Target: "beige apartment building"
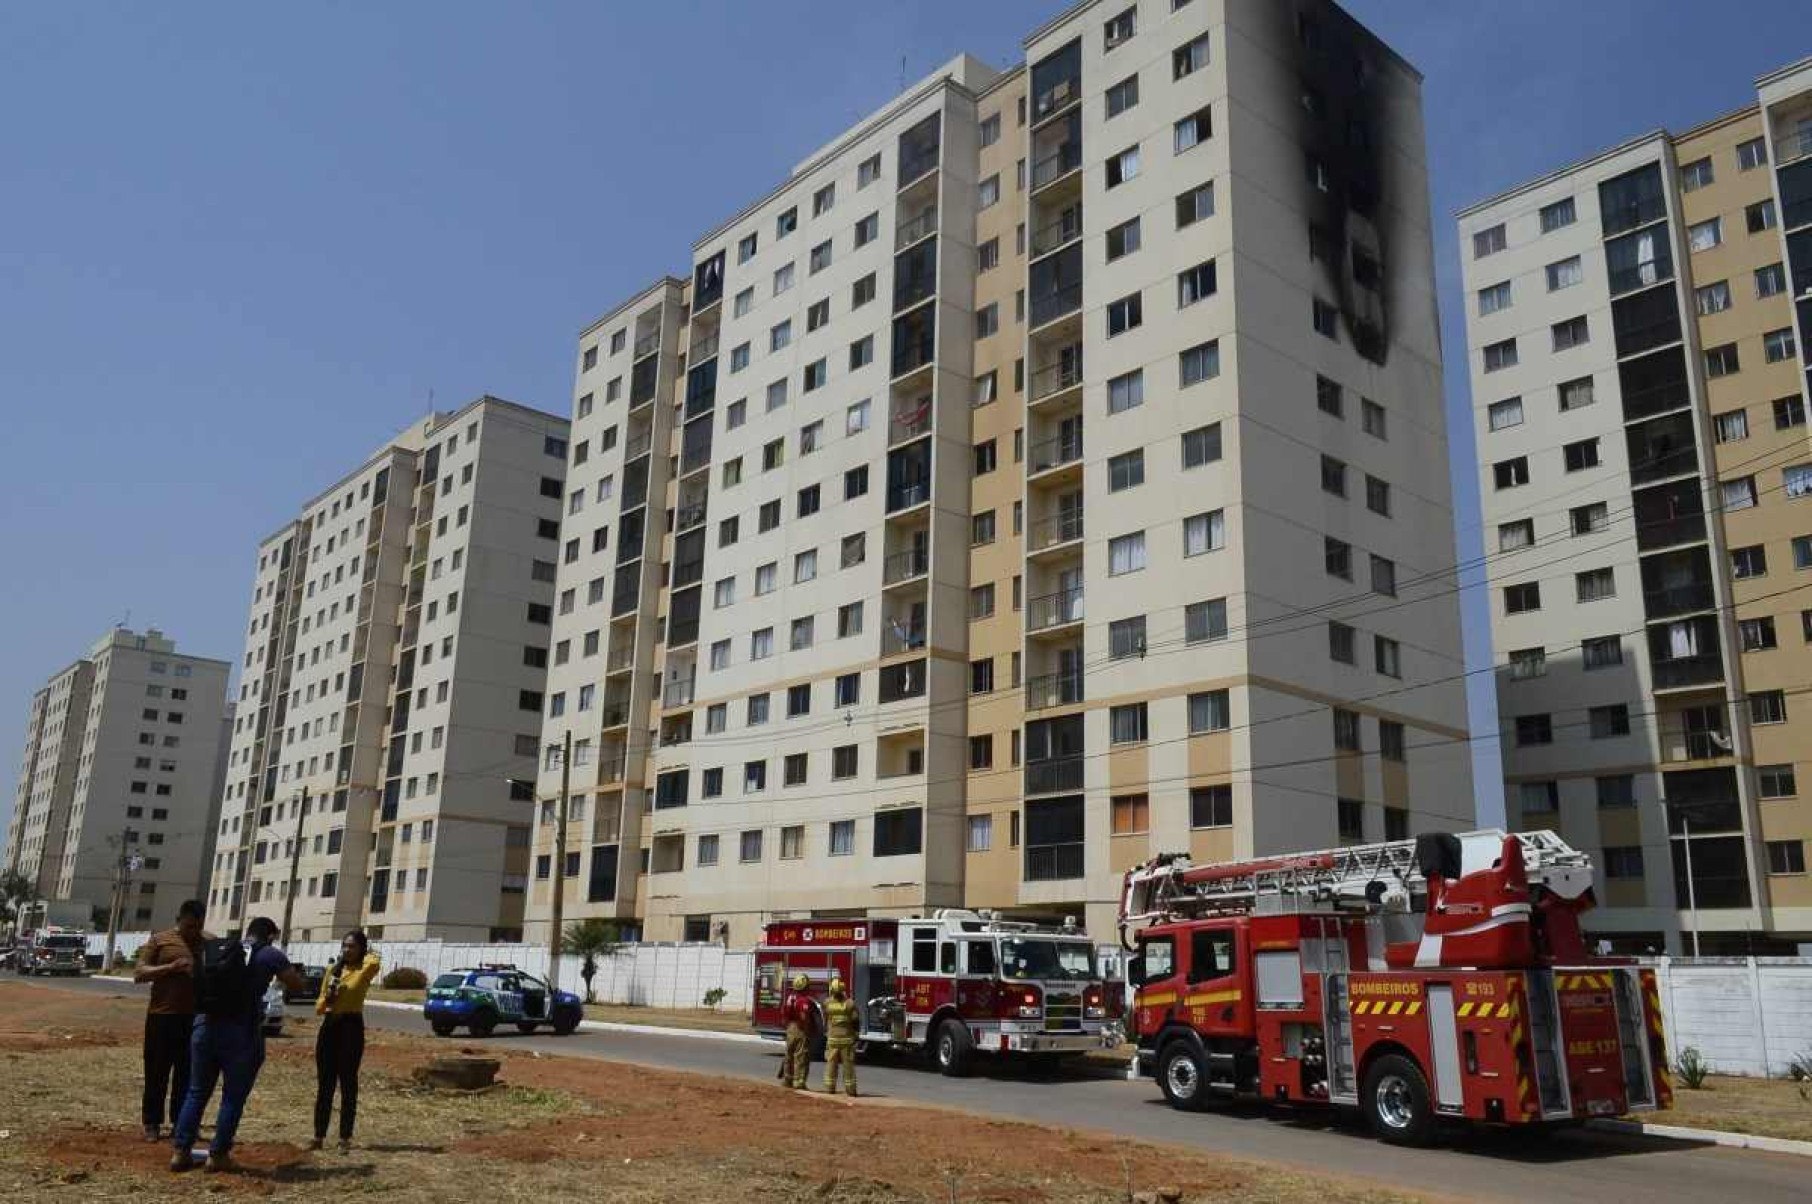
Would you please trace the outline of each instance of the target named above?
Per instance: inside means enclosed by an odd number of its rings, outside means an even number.
[[[388,939],[515,940],[521,933],[568,448],[566,419],[486,396],[456,412],[432,414],[399,434],[309,503],[259,546],[241,677],[208,895],[215,927],[225,930],[258,913],[288,919],[292,940],[322,940],[356,926]]]
[[[696,241],[689,281],[663,280],[580,335],[575,405],[528,929],[544,928],[557,871],[567,920],[594,914],[639,922],[648,938],[753,941],[768,918],[899,914],[958,903],[1081,920],[1106,936],[1124,868],[1160,851],[1226,858],[1472,826],[1473,816],[1418,74],[1335,5],[1318,2],[1081,3],[1027,37],[1024,63],[999,71],[966,56],[949,63],[795,166],[784,183]],[[570,730],[575,749],[563,864],[554,865],[560,753]]]
[[[53,921],[60,915],[104,928],[117,895],[121,927],[140,930],[171,925],[180,902],[197,896],[205,880],[209,839],[220,794],[222,722],[227,715],[228,662],[189,655],[155,627],[140,633],[120,627],[98,640],[83,656],[51,678],[33,697],[2,867],[20,872],[33,882]]]
[[[1812,59],[1760,78],[1756,103],[1678,135],[1658,130],[1480,203],[1459,215],[1472,384],[1509,816],[1526,827],[1552,827],[1596,856],[1600,908],[1587,922],[1619,949],[1788,954],[1812,944],[1812,884],[1805,867],[1812,809],[1798,783],[1812,722],[1812,440],[1808,440],[1805,335],[1812,316]]]

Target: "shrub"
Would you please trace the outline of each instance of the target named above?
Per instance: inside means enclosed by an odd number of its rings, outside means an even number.
[[[423,971],[412,967],[400,966],[386,972],[381,981],[381,986],[386,989],[397,990],[411,990],[422,989],[427,986],[427,977]]]
[[[1812,1050],[1795,1056],[1789,1063],[1788,1077],[1797,1084],[1797,1091],[1802,1100],[1812,1103]]]
[[[721,987],[714,987],[706,992],[703,999],[704,1006],[715,1010],[727,996],[727,991]]]
[[[1711,1072],[1710,1065],[1695,1047],[1687,1047],[1682,1051],[1676,1064],[1676,1069],[1684,1087],[1696,1090],[1702,1088],[1706,1079]]]

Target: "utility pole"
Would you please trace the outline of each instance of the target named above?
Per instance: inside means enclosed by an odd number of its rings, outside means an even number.
[[[110,902],[107,934],[102,961],[102,973],[111,973],[114,967],[117,935],[130,873],[135,867],[128,847],[137,835],[128,827],[123,827],[119,837],[112,893]]]
[[[238,898],[239,932],[243,938],[249,919],[250,890],[254,860],[253,855],[257,833],[260,826],[256,821],[258,806],[247,806],[242,810],[241,819],[243,833],[239,853],[242,860]]]
[[[554,854],[548,979],[550,990],[557,989],[562,942],[564,867],[573,739],[570,727],[564,735],[561,763],[561,788],[557,808]]]
[[[285,901],[281,933],[283,938],[287,941],[293,913],[293,907],[298,885],[297,876],[303,838],[303,821],[308,809],[309,801],[308,789],[305,785],[302,790],[296,817],[294,837],[285,894]]]
[[[1690,826],[1690,813],[1683,809],[1681,814],[1685,875],[1687,884],[1693,956],[1698,959],[1700,952],[1699,918],[1696,900],[1696,885],[1694,879],[1691,848],[1692,838]]]

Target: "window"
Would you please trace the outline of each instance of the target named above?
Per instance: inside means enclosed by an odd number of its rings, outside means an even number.
[[[1561,383],[1558,389],[1559,399],[1559,408],[1564,412],[1590,405],[1594,400],[1593,378],[1589,376]]]
[[[970,694],[982,694],[991,693],[994,688],[994,663],[992,657],[975,660],[970,663],[971,682]]]
[[[1690,192],[1714,182],[1714,174],[1711,158],[1705,157],[1680,166],[1680,187],[1682,192]]]
[[[1798,396],[1794,395],[1773,401],[1772,407],[1775,429],[1786,430],[1807,425],[1806,403]]]
[[[1202,692],[1188,695],[1188,713],[1190,734],[1197,734],[1227,730],[1231,725],[1229,691],[1224,689]]]
[[[1219,375],[1218,341],[1210,341],[1179,352],[1179,372],[1181,387],[1187,387]]]
[[[725,421],[726,430],[733,430],[743,426],[746,419],[746,400],[738,400],[733,402],[726,408]]]
[[[1740,441],[1749,435],[1745,410],[1740,409],[1716,415],[1714,419],[1715,440],[1720,444]]]
[[[809,393],[823,386],[827,379],[827,361],[822,358],[806,366],[803,375],[803,391]]]
[[[1757,766],[1756,771],[1758,777],[1760,797],[1766,799],[1777,799],[1793,797],[1796,793],[1795,766],[1791,763],[1786,764]]]
[[[750,361],[750,345],[746,342],[733,348],[730,355],[729,371],[733,373],[746,369]]]
[[[1146,702],[1112,707],[1109,712],[1110,732],[1110,744],[1138,743],[1148,740],[1147,707]]]
[[[994,144],[999,139],[1001,126],[1000,115],[995,113],[981,121],[978,126],[978,139],[980,147],[986,147]]]
[[[1333,305],[1318,298],[1312,298],[1312,325],[1316,332],[1330,339],[1337,339],[1338,334],[1337,310]]]
[[[791,324],[790,319],[779,323],[770,329],[770,351],[778,351],[790,344],[791,336]],[[775,408],[770,404],[770,409]]]
[[[812,647],[814,640],[814,619],[809,616],[791,621],[789,636],[789,649],[795,651],[802,650]],[[797,690],[802,687],[792,687]]]
[[[1515,725],[1515,741],[1518,746],[1547,745],[1553,743],[1551,717],[1544,713],[1516,717],[1514,721]]]
[[[1804,849],[1804,842],[1799,840],[1766,841],[1768,868],[1769,875],[1802,874],[1806,872]]]
[[[1574,536],[1581,536],[1600,532],[1608,529],[1609,521],[1608,503],[1598,502],[1574,508],[1570,511],[1571,530]]]
[[[990,207],[998,202],[1000,197],[1000,181],[997,173],[980,182],[978,186],[978,208],[985,209]]]
[[[1571,349],[1589,342],[1588,319],[1582,315],[1551,325],[1551,334],[1553,350],[1560,351]]]
[[[834,682],[834,706],[847,707],[855,705],[860,702],[860,673],[851,673],[838,676]]]
[[[1626,703],[1588,708],[1589,731],[1592,739],[1603,739],[1624,736],[1630,734],[1629,709]]]
[[[798,223],[797,207],[791,207],[778,215],[776,219],[776,238],[783,238],[797,229]]]
[[[1473,234],[1473,250],[1475,259],[1480,258],[1503,251],[1506,247],[1505,226],[1501,223]]]
[[[1395,564],[1392,560],[1372,554],[1370,558],[1372,591],[1389,596],[1396,596]]]
[[[1130,618],[1112,621],[1109,625],[1109,659],[1122,659],[1144,655],[1146,650],[1146,621],[1143,615]]]
[[[1375,669],[1378,673],[1395,678],[1401,677],[1400,648],[1398,641],[1377,634],[1374,639]]]
[[[1108,414],[1116,414],[1141,405],[1143,401],[1143,386],[1142,369],[1128,373],[1108,380]]]
[[[1173,126],[1173,153],[1181,154],[1207,140],[1212,134],[1211,107],[1206,106],[1175,122]]]
[[[1690,251],[1695,253],[1715,248],[1722,243],[1721,226],[1721,218],[1713,218],[1688,226],[1687,232]]]
[[[1572,225],[1576,219],[1575,198],[1569,197],[1540,208],[1539,216],[1541,232],[1548,233]]]
[[[1545,649],[1541,648],[1511,650],[1508,655],[1509,678],[1513,681],[1530,680],[1544,676],[1546,671],[1545,658]]]
[[[1144,531],[1140,531],[1112,538],[1109,542],[1109,576],[1123,575],[1146,568],[1145,541]]]
[[[789,263],[775,270],[772,276],[772,293],[777,296],[791,289],[795,281],[795,264]]]
[[[1114,155],[1108,159],[1106,167],[1106,188],[1112,189],[1137,177],[1140,170],[1140,160],[1139,149],[1136,145]]]
[[[1744,579],[1766,575],[1767,569],[1765,548],[1760,544],[1746,547],[1734,549],[1730,552],[1733,578]]]
[[[1601,600],[1614,597],[1616,592],[1613,568],[1607,567],[1580,572],[1575,574],[1577,602],[1584,603]]]
[[[1216,510],[1186,517],[1183,523],[1184,557],[1191,557],[1223,548],[1225,544],[1224,511]]]
[[[1209,36],[1204,33],[1174,50],[1172,55],[1173,65],[1173,79],[1180,79],[1206,66],[1209,60]]]
[[[1140,220],[1136,217],[1107,230],[1105,238],[1106,244],[1106,260],[1111,262],[1137,251],[1141,242],[1141,233]]]
[[[754,257],[758,250],[758,233],[750,233],[742,238],[738,244],[738,264],[743,263]]]
[[[1185,308],[1216,293],[1216,267],[1213,259],[1180,272],[1177,277],[1178,308]]]
[[[1524,421],[1523,405],[1520,397],[1513,397],[1488,405],[1488,428],[1493,432],[1521,425]],[[1500,483],[1498,488],[1507,487]]]
[[[1761,617],[1761,618],[1743,619],[1738,622],[1739,638],[1743,652],[1755,652],[1771,650],[1778,646],[1773,617]]]
[[[975,311],[976,338],[986,338],[998,332],[998,303],[991,303]]]
[[[1727,511],[1745,509],[1756,505],[1756,489],[1753,475],[1734,480],[1720,482],[1720,495],[1723,508]]]
[[[1356,752],[1361,751],[1360,717],[1357,713],[1339,708],[1333,708],[1331,712],[1332,717],[1334,744],[1337,750]]]
[[[1480,316],[1488,315],[1509,308],[1512,301],[1511,282],[1505,281],[1477,290],[1477,308]]]
[[[1812,464],[1803,464],[1783,468],[1782,473],[1784,494],[1789,499],[1812,497]]]
[[[1136,73],[1109,87],[1106,94],[1106,116],[1110,119],[1137,105],[1139,100],[1139,80]]]
[[[1193,787],[1190,791],[1190,827],[1198,829],[1228,827],[1233,826],[1231,785],[1214,785],[1202,787]]]
[[[1786,283],[1782,264],[1776,263],[1754,270],[1754,279],[1757,298],[1766,298],[1778,295],[1785,291]]]
[[[1356,630],[1349,625],[1335,621],[1328,621],[1329,658],[1337,662],[1351,665],[1356,663]]]
[[[1110,802],[1110,829],[1112,835],[1120,835],[1144,833],[1149,830],[1149,797],[1145,794],[1113,795]]]
[[[1213,182],[1207,182],[1178,195],[1175,199],[1175,227],[1181,229],[1213,215],[1214,209]]]
[[[1142,297],[1140,293],[1134,293],[1108,303],[1107,310],[1107,331],[1109,338],[1142,325]]]
[[[875,814],[872,848],[875,857],[919,854],[922,844],[922,809],[915,807],[879,812]]]
[[[1109,492],[1116,492],[1143,484],[1144,478],[1143,453],[1141,449],[1137,449],[1112,457],[1108,461],[1109,483]]]
[[[995,612],[995,587],[993,583],[989,583],[971,587],[969,593],[969,617],[972,621],[991,617]]]
[[[1749,695],[1751,723],[1760,725],[1782,723],[1786,721],[1786,703],[1784,691],[1780,690],[1753,692]]]
[[[1520,456],[1511,459],[1497,462],[1493,467],[1495,487],[1500,490],[1525,485],[1530,482],[1527,457]]]
[[[1379,515],[1389,517],[1391,510],[1390,484],[1367,473],[1366,480],[1366,499],[1368,509]]]
[[[1731,294],[1727,281],[1719,281],[1696,289],[1694,294],[1696,310],[1700,317],[1724,311],[1731,307]]]
[[[739,848],[739,857],[741,862],[748,863],[759,862],[762,857],[762,844],[763,832],[759,830],[747,830],[740,833]]]
[[[820,486],[815,484],[799,490],[797,494],[796,504],[797,516],[803,518],[817,513],[820,507],[820,501],[821,493]]]
[[[1222,451],[1220,423],[1215,423],[1183,432],[1181,437],[1182,453],[1182,466],[1185,470],[1201,466],[1221,459]]]
[[[1516,614],[1539,610],[1541,606],[1539,581],[1504,587],[1505,614]]]
[[[997,440],[989,439],[973,446],[973,475],[978,476],[985,475],[997,469]]]
[[[1794,537],[1791,543],[1794,566],[1796,570],[1803,570],[1812,569],[1812,535]]]
[[[1351,547],[1347,542],[1330,537],[1324,537],[1324,561],[1326,574],[1350,581],[1352,580]]]
[[[1387,439],[1387,414],[1384,407],[1369,399],[1361,398],[1362,432],[1379,439]]]
[[[1226,639],[1228,634],[1226,600],[1222,599],[1212,599],[1185,605],[1185,637],[1187,645]]]
[[[972,525],[971,540],[972,546],[982,546],[993,543],[996,538],[996,511],[990,510],[972,516]]]
[[[991,238],[977,247],[977,272],[984,272],[996,268],[999,263],[999,238]]]
[[[1563,458],[1566,470],[1570,472],[1579,471],[1598,466],[1600,462],[1599,453],[1599,439],[1593,438],[1563,445]]]
[[[1765,333],[1763,337],[1765,360],[1770,364],[1793,358],[1796,354],[1796,341],[1793,329],[1789,327]]]

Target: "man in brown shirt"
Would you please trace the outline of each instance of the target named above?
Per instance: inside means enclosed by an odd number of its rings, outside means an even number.
[[[187,1092],[190,1066],[190,1032],[195,1014],[194,965],[202,953],[204,906],[198,899],[181,903],[175,928],[154,934],[139,954],[134,982],[151,984],[143,1042],[144,1084],[141,1114],[147,1141],[159,1142],[166,1113],[166,1088],[170,1121],[174,1122]]]

